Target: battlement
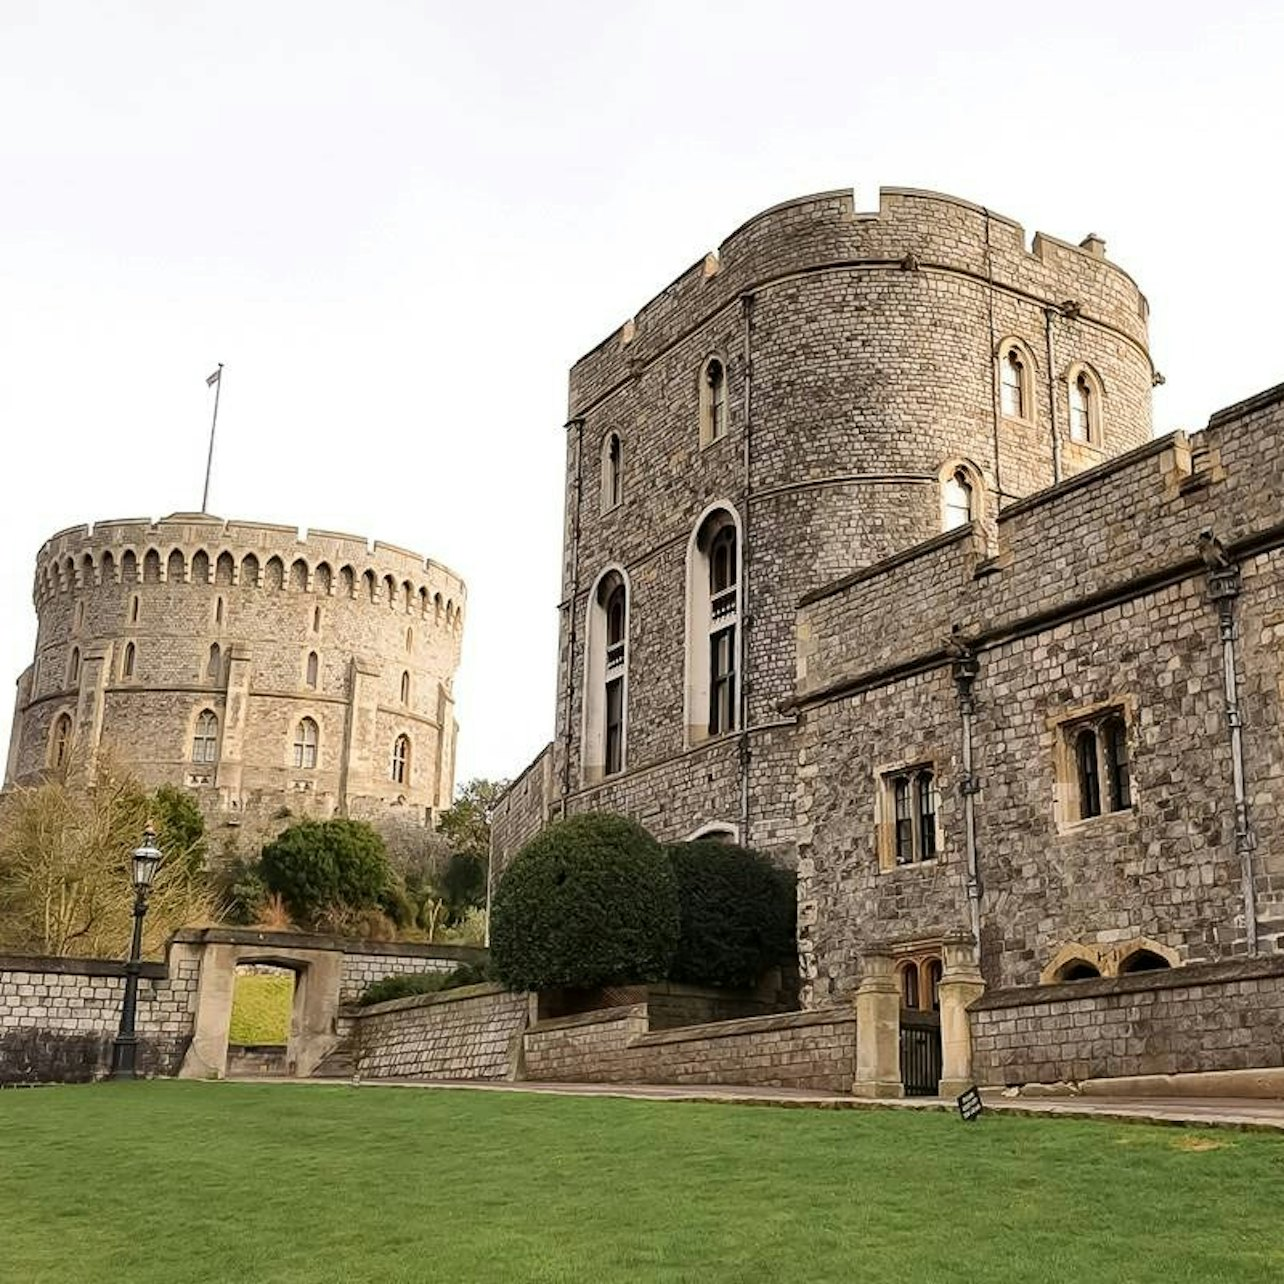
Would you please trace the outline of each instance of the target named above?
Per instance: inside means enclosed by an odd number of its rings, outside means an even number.
[[[804,704],[946,663],[957,644],[983,647],[1037,633],[1079,613],[1107,609],[1205,572],[1199,537],[1211,530],[1233,560],[1242,560],[1284,541],[1278,498],[1284,493],[1284,391],[1281,387],[1214,415],[1202,433],[1172,433],[1009,506],[1000,514],[990,537],[979,527],[963,527],[805,594],[799,605],[796,701]],[[913,603],[913,610],[897,610],[895,603]]]
[[[1116,330],[1145,350],[1148,309],[1146,299],[1128,273],[1104,257],[1105,241],[1090,233],[1079,246],[1038,231],[1028,246],[1022,225],[987,208],[950,195],[907,188],[881,188],[877,211],[858,211],[851,188],[790,199],[755,215],[730,234],[714,253],[702,257],[574,365],[570,376],[570,411],[573,418],[612,387],[739,298],[800,274],[847,269],[951,273],[1055,307],[1070,302],[1082,321]]]
[[[37,606],[56,595],[111,584],[152,581],[279,588],[334,595],[342,593],[440,618],[451,628],[461,628],[467,587],[451,569],[406,549],[344,533],[223,519],[205,514],[177,513],[161,519],[121,519],[66,528],[52,536],[38,551],[34,595]]]

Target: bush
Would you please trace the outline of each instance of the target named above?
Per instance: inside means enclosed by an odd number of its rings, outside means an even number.
[[[736,988],[754,986],[768,969],[790,958],[795,954],[796,899],[793,874],[774,865],[766,857],[737,846],[708,840],[669,844],[667,849],[678,887],[680,934],[670,973],[671,980],[693,984]]]
[[[499,979],[513,991],[655,981],[666,977],[678,937],[677,886],[671,866],[663,850],[643,828],[623,817],[606,814],[583,814],[549,825],[519,852],[495,890],[491,915],[491,951]]]
[[[470,985],[479,984],[493,979],[489,963],[476,965],[464,964],[448,973],[399,974],[387,977],[371,984],[361,995],[357,1001],[359,1005],[365,1006],[420,994],[439,992]]]
[[[395,896],[396,880],[386,856],[382,839],[370,825],[359,821],[339,819],[322,822],[307,821],[289,827],[263,849],[260,864],[261,875],[269,890],[280,895],[294,920],[302,926],[344,922],[381,907]]]

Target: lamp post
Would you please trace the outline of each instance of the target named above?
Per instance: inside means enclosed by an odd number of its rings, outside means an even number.
[[[126,967],[126,984],[119,1031],[113,1045],[110,1078],[115,1079],[133,1079],[137,1077],[136,1065],[137,1037],[135,1029],[139,975],[141,970],[142,925],[147,909],[148,893],[163,856],[155,844],[155,833],[149,821],[144,831],[142,845],[133,851],[131,859],[131,874],[135,895],[133,910],[133,929],[130,954]]]

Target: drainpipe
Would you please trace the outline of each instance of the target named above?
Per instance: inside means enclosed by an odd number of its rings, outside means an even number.
[[[1056,407],[1057,403],[1054,358],[1053,317],[1059,314],[1059,309],[1050,305],[1045,307],[1045,332],[1046,356],[1048,367],[1048,392],[1051,432],[1053,475],[1053,485],[1059,483],[1062,478],[1061,446],[1057,426]]]
[[[750,841],[750,778],[751,750],[749,734],[750,711],[749,698],[749,660],[751,652],[749,630],[752,625],[750,586],[751,548],[750,534],[752,489],[752,357],[751,334],[754,295],[746,294],[741,297],[743,326],[743,509],[741,517],[741,554],[740,621],[741,652],[739,769],[740,779],[740,838],[742,844],[748,846]]]
[[[571,788],[571,755],[573,731],[574,663],[577,640],[576,628],[578,595],[582,492],[583,488],[582,472],[584,420],[578,416],[567,425],[576,428],[576,452],[571,509],[571,555],[570,588],[567,607],[568,614],[566,663],[564,749],[561,812],[563,819],[567,814],[568,799]]]
[[[966,884],[971,932],[976,946],[976,959],[980,960],[980,902],[982,890],[979,874],[978,848],[976,832],[975,798],[980,789],[980,782],[973,769],[973,727],[975,711],[974,684],[979,672],[979,662],[972,650],[961,648],[962,652],[953,663],[953,675],[958,694],[961,719],[962,776],[958,787],[963,801],[966,862]]]
[[[1208,540],[1209,546],[1216,546],[1215,558],[1225,564],[1211,565],[1208,577],[1209,595],[1218,612],[1227,718],[1230,740],[1235,811],[1235,848],[1240,864],[1246,947],[1250,955],[1258,952],[1257,925],[1253,856],[1256,845],[1246,792],[1241,710],[1239,705],[1236,647],[1235,603],[1241,592],[1240,568],[1229,561],[1214,540]],[[1201,550],[1206,545],[1201,536]]]

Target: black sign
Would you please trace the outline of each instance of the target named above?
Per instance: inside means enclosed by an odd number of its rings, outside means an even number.
[[[969,1088],[957,1098],[957,1105],[960,1115],[964,1121],[973,1121],[981,1115],[983,1107],[981,1098],[977,1089],[975,1086]]]

